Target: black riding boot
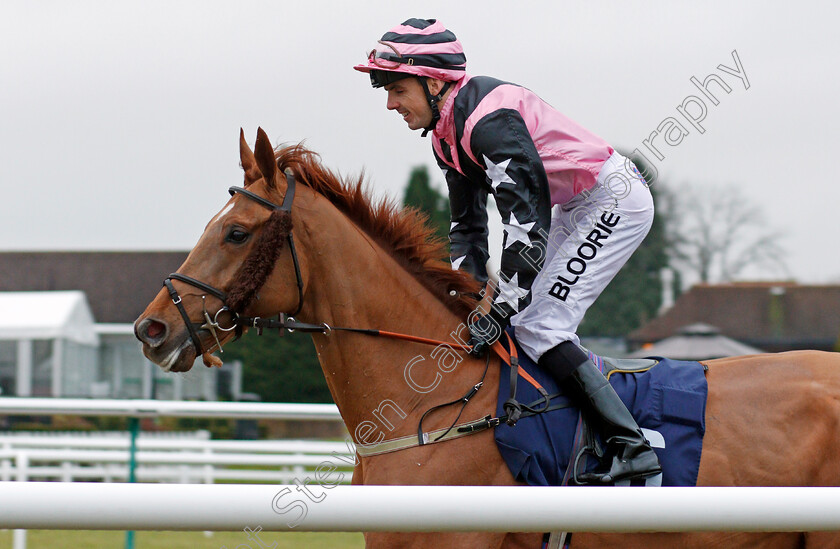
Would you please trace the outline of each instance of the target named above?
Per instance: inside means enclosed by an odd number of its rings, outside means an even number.
[[[558,381],[561,387],[594,421],[607,446],[607,456],[612,462],[603,464],[593,472],[579,475],[578,480],[588,484],[610,484],[627,478],[646,478],[661,473],[661,468],[658,459],[633,417],[603,374],[581,349],[571,342],[564,342],[546,353],[539,361]]]

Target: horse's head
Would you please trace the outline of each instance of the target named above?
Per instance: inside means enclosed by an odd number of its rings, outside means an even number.
[[[135,322],[135,334],[142,343],[145,356],[168,371],[188,371],[199,354],[207,365],[220,365],[220,361],[210,353],[236,337],[242,330],[241,316],[266,317],[282,312],[295,314],[301,308],[307,272],[305,259],[296,255],[292,235],[292,207],[296,187],[291,172],[284,174],[279,170],[273,149],[265,133],[259,128],[253,153],[240,132],[241,165],[245,173],[244,187],[231,187],[231,198],[218,214],[208,223],[202,236],[181,267],[166,279],[163,289]],[[281,288],[286,291],[272,291],[268,288]]]

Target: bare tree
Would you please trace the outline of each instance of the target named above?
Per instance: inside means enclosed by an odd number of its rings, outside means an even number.
[[[790,276],[784,262],[785,252],[781,244],[782,235],[766,224],[762,211],[735,187],[702,187],[684,186],[676,191],[672,188],[665,199],[665,205],[668,210],[669,235],[672,241],[671,251],[675,265],[696,276],[703,282],[726,282],[734,280],[748,269],[759,269],[774,276]]]

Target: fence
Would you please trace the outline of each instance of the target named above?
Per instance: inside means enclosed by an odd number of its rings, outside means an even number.
[[[325,462],[343,465],[348,482],[352,474],[349,469],[354,462],[353,449],[343,442],[296,440],[256,441],[210,440],[208,431],[186,433],[144,433],[136,440],[135,475],[137,480],[147,482],[212,483],[220,481],[291,483],[294,479],[312,475],[317,467]],[[130,437],[125,433],[0,432],[0,481],[21,480],[97,481],[104,482],[126,481],[129,477]]]
[[[57,415],[139,417],[177,417],[235,419],[279,419],[341,421],[341,417],[336,406],[332,404],[260,403],[242,402],[167,401],[144,399],[98,399],[32,398],[0,397],[0,415]]]
[[[235,419],[265,419],[342,421],[336,405],[318,404],[288,404],[237,402],[201,402],[179,401],[94,399],[30,398],[0,397],[0,415],[63,415],[129,417],[130,432],[127,436],[127,451],[83,449],[44,452],[36,448],[0,450],[0,469],[5,477],[28,481],[35,474],[43,474],[45,478],[73,479],[88,474],[125,478],[131,483],[138,479],[153,479],[168,470],[177,469],[176,477],[179,481],[190,478],[194,469],[201,468],[200,483],[218,479],[219,462],[232,459],[209,455],[180,455],[177,462],[172,461],[173,455],[153,455],[161,452],[141,452],[137,449],[145,444],[140,436],[139,417],[179,417]],[[24,549],[26,545],[26,527],[16,527],[13,540],[13,549]],[[233,480],[254,480],[256,476],[265,475],[267,471],[252,473],[246,469],[225,475],[236,475]],[[127,531],[125,548],[134,549],[133,531]],[[289,482],[288,468],[276,477],[267,479]],[[25,482],[10,490],[29,489],[39,483]],[[264,464],[265,457],[252,457],[261,463],[240,466],[251,467]],[[92,488],[100,490],[106,486],[127,486],[96,483]],[[299,463],[291,466],[292,474],[297,474],[295,467],[305,466]],[[94,465],[80,460],[105,461]],[[63,483],[46,483],[46,486],[58,486]],[[98,470],[84,470],[85,464]],[[307,458],[309,466],[317,458]],[[84,485],[66,484],[86,489]],[[16,483],[2,483],[7,487]],[[266,480],[265,476],[260,476],[259,480]]]
[[[571,488],[408,486],[335,486],[343,477],[333,469],[336,462],[335,448],[322,451],[319,457],[332,456],[327,483],[323,476],[307,486],[303,479],[293,485],[208,485],[126,484],[48,482],[0,482],[0,528],[174,530],[238,530],[259,526],[268,530],[349,531],[551,531],[799,531],[840,530],[840,488],[631,488]],[[0,414],[55,414],[200,417],[340,419],[334,406],[248,403],[200,403],[145,401],[91,401],[80,399],[28,399],[0,398]],[[127,440],[141,466],[165,451],[134,435]],[[210,441],[182,441],[183,456],[196,453],[194,466],[209,467],[227,459],[193,451],[188,446]],[[124,441],[119,448],[93,448],[69,450],[75,452],[113,452],[125,456]],[[45,450],[54,454],[55,448],[28,448],[29,456]],[[1,450],[15,455],[22,448]],[[252,454],[258,446],[271,443],[253,442]],[[173,459],[172,452],[157,461]]]
[[[178,530],[239,530],[260,526],[265,531],[287,531],[297,522],[296,530],[311,531],[617,531],[799,531],[840,530],[840,488],[723,488],[640,488],[420,486],[309,486],[315,499],[308,499],[299,486],[48,483],[8,483],[0,483],[0,528]],[[298,505],[280,505],[283,497],[297,501]]]

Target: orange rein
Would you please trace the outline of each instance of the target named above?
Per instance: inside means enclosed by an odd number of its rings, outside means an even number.
[[[345,327],[336,327],[325,324],[314,324],[299,322],[293,318],[282,315],[277,319],[242,317],[245,326],[256,328],[260,330],[264,328],[273,329],[286,329],[294,331],[329,333],[333,331],[342,331],[389,338],[429,345],[439,346],[443,345],[452,348],[457,348],[464,352],[470,352],[473,347],[457,342],[449,342],[407,334],[382,330]],[[519,365],[518,353],[512,339],[509,334],[505,332],[510,351],[506,350],[499,340],[493,343],[491,348],[501,359],[504,363],[511,367],[516,367],[518,374],[538,390],[544,387]]]
[[[517,348],[509,334],[505,332],[508,342],[510,348],[510,352],[501,344],[500,340],[495,341],[491,348],[501,359],[504,363],[511,367],[516,367],[519,375],[536,388],[541,389],[541,384],[519,365]],[[381,336],[424,344],[439,346],[444,345],[451,347],[456,347],[466,352],[471,351],[472,347],[459,343],[454,343],[447,342],[405,334],[380,330],[375,331]]]

